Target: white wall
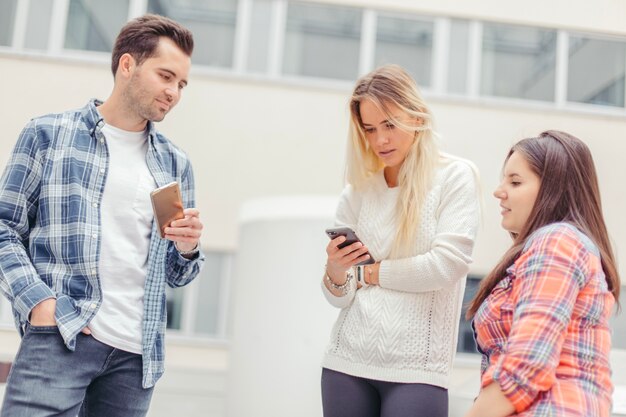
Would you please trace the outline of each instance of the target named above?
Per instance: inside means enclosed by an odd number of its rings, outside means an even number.
[[[264,355],[289,348],[306,357],[306,371],[298,377],[311,385],[311,390],[296,397],[308,404],[317,404],[319,392],[317,373],[320,357],[317,353],[325,343],[336,312],[325,304],[318,286],[325,242],[323,230],[331,214],[320,210],[318,219],[305,226],[285,221],[275,230],[271,221],[245,221],[240,231],[238,212],[244,202],[267,196],[338,195],[342,187],[343,164],[348,115],[346,105],[351,85],[330,83],[320,87],[314,84],[262,80],[249,77],[222,74],[195,67],[181,103],[158,128],[190,154],[196,171],[198,203],[205,226],[203,244],[206,249],[235,250],[245,254],[264,241],[265,264],[240,265],[235,273],[233,292],[235,313],[232,371],[233,391],[251,393],[262,377],[270,377],[291,392],[286,375],[269,371],[276,363],[263,361]],[[470,101],[427,96],[433,109],[444,149],[474,161],[482,173],[484,201],[484,220],[475,251],[474,273],[485,273],[511,242],[500,228],[498,208],[491,194],[499,178],[501,162],[511,143],[549,128],[566,130],[585,140],[591,147],[599,172],[605,215],[621,266],[622,276],[626,277],[626,192],[623,184],[626,177],[626,118],[597,113],[569,112],[522,103],[517,105],[496,101]],[[0,98],[0,163],[3,167],[22,127],[31,117],[81,106],[91,97],[106,98],[112,87],[108,58],[98,54],[81,53],[81,60],[12,54],[5,49],[0,52],[0,78],[3,82]],[[621,35],[626,35],[626,3],[622,0],[596,0],[591,7],[587,0],[529,0],[522,2],[501,1],[415,0],[329,0],[328,3],[389,8],[426,14],[524,24]],[[302,262],[309,266],[301,281],[293,281],[293,289],[306,295],[296,307],[292,298],[281,298],[281,292],[269,292],[275,283],[268,276],[269,269],[283,267],[283,274],[275,277],[282,286],[289,283],[286,272],[295,270]],[[306,242],[304,247],[294,247],[274,233],[288,229]],[[5,343],[8,336],[0,333],[0,346],[10,346],[13,353],[18,342],[11,331],[11,344]],[[283,263],[277,253],[291,249],[294,256]],[[284,327],[272,330],[269,326],[276,319],[284,319]],[[233,407],[245,407],[246,397],[239,397],[240,404],[230,397]],[[280,344],[282,330],[289,329],[287,344]],[[168,350],[168,358],[197,356],[176,355],[176,348]],[[257,290],[267,296],[255,298],[249,291]],[[261,272],[268,282],[252,279]],[[312,332],[307,340],[302,322]],[[240,379],[252,370],[250,382]],[[252,325],[259,325],[262,333],[252,331]],[[277,405],[272,399],[265,407]]]
[[[584,0],[528,0],[522,1],[476,0],[465,1],[453,0],[383,0],[320,0],[325,3],[352,5],[361,7],[366,6],[374,8],[396,9],[401,12],[406,11],[415,11],[420,13],[453,17],[495,21],[543,26],[617,34],[626,34],[626,29],[626,2],[619,0],[598,0],[593,2],[593,6]]]
[[[196,172],[198,201],[205,227],[203,242],[205,248],[230,250],[237,247],[237,212],[245,201],[266,196],[295,195],[337,195],[341,191],[348,116],[346,103],[350,86],[320,89],[291,83],[265,82],[242,78],[211,75],[195,71],[181,101],[159,128],[190,154]],[[626,120],[622,117],[560,111],[540,107],[508,105],[493,101],[471,102],[430,97],[443,149],[472,160],[478,165],[482,176],[484,199],[484,222],[476,248],[473,272],[482,273],[490,268],[509,243],[507,235],[500,230],[497,204],[491,193],[499,179],[501,163],[510,145],[520,138],[537,134],[544,129],[562,129],[584,139],[591,148],[598,168],[607,222],[620,259],[626,259],[626,195],[623,184],[626,173],[623,157],[626,153]],[[33,116],[80,106],[90,97],[106,98],[112,84],[107,63],[87,64],[0,55],[0,76],[5,80],[16,80],[5,85],[4,90],[10,99],[0,100],[1,139],[0,143],[0,164],[4,164],[23,125]],[[626,277],[626,264],[622,264],[621,271]]]

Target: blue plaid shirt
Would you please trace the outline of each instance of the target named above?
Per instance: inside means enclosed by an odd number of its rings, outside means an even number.
[[[109,155],[105,138],[101,130],[104,124],[96,106],[101,103],[93,100],[81,109],[36,118],[29,122],[22,132],[0,181],[0,289],[11,302],[16,325],[21,333],[32,308],[45,299],[56,298],[56,319],[60,333],[69,349],[74,351],[77,335],[94,317],[103,301],[98,272],[101,233],[100,206],[108,172]],[[165,285],[176,287],[186,285],[196,277],[204,260],[202,253],[192,260],[182,257],[171,241],[161,239],[153,221],[144,298],[144,313],[142,329],[143,387],[152,387],[164,372],[164,333],[166,325],[166,306]],[[195,207],[192,167],[186,155],[155,130],[153,123],[148,122],[147,166],[159,187],[173,181],[179,181],[185,207]]]

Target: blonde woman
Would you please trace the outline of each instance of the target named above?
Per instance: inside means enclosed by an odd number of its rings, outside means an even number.
[[[340,236],[330,241],[326,249],[328,257],[322,285],[325,296],[332,305],[341,309],[323,360],[322,397],[325,417],[404,417],[409,416],[448,417],[448,385],[456,348],[462,299],[479,217],[475,167],[467,161],[440,153],[435,141],[430,110],[422,98],[414,80],[399,66],[387,65],[357,80],[350,103],[351,114],[347,174],[347,186],[341,196],[336,215],[336,224],[353,228],[361,241],[339,249],[345,238]],[[354,266],[371,258],[377,260],[372,265]],[[355,278],[357,274],[362,278],[358,284]]]

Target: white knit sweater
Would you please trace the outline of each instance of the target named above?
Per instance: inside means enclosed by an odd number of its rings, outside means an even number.
[[[325,296],[331,304],[342,309],[332,331],[331,338],[323,360],[323,367],[351,375],[390,382],[424,383],[447,388],[457,344],[459,322],[465,282],[480,216],[476,181],[472,163],[454,158],[442,163],[435,175],[432,189],[427,195],[421,214],[421,224],[415,245],[413,258],[388,259],[396,231],[395,207],[398,202],[399,188],[388,188],[382,172],[373,177],[370,184],[358,192],[348,185],[341,196],[336,215],[336,225],[351,225],[376,260],[380,262],[380,285],[357,289],[354,279],[346,296],[336,297],[322,285]]]

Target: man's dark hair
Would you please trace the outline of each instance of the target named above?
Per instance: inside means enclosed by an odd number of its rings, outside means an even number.
[[[161,37],[165,37],[170,39],[188,56],[192,55],[194,44],[192,32],[173,20],[163,16],[151,14],[147,14],[130,21],[122,28],[115,42],[112,53],[112,62],[111,67],[114,77],[118,68],[120,58],[123,54],[128,53],[134,58],[138,65],[147,59],[155,55],[158,44]]]

